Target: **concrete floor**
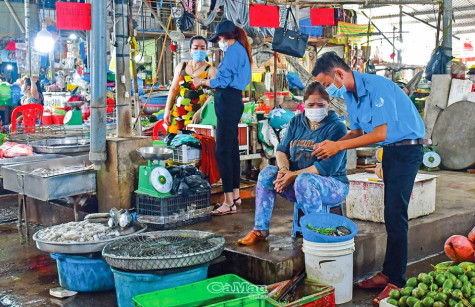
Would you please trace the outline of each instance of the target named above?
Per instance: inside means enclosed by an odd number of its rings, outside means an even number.
[[[228,259],[216,272],[217,275],[223,271],[240,275],[257,284],[268,284],[289,278],[304,268],[304,261],[301,249],[301,238],[294,239],[290,237],[292,225],[293,211],[293,204],[283,199],[278,196],[274,209],[270,227],[270,236],[267,241],[250,247],[237,245],[237,240],[251,230],[254,224],[254,200],[246,200],[239,208],[239,213],[220,217],[215,217],[208,223],[195,224],[187,227],[192,229],[212,231],[222,234],[226,239],[226,249],[225,254]],[[467,234],[475,224],[475,175],[459,172],[440,171],[432,174],[440,175],[437,179],[436,204],[436,211],[428,216],[413,219],[409,223],[409,261],[419,260],[442,251],[445,240],[452,234]],[[355,238],[356,250],[354,256],[354,279],[358,280],[381,269],[385,254],[386,236],[384,224],[355,220],[359,228],[359,233]]]
[[[1,196],[0,201],[0,306],[116,306],[115,292],[90,294],[82,293],[70,298],[61,300],[49,297],[49,289],[59,286],[55,262],[48,254],[38,251],[33,242],[17,229],[14,223],[1,223],[12,219],[17,197]],[[291,204],[279,198],[276,205],[271,226],[271,236],[268,241],[253,247],[241,247],[236,244],[236,239],[244,235],[252,228],[254,211],[252,201],[246,201],[240,208],[238,214],[214,218],[209,222],[190,226],[188,228],[214,231],[225,235],[227,241],[225,254],[228,260],[223,264],[210,267],[210,276],[227,272],[234,272],[253,281],[286,278],[303,267],[303,259],[300,250],[301,239],[290,239],[292,212]],[[426,217],[419,218],[410,222],[410,260],[419,260],[442,250],[444,239],[453,234],[466,234],[475,224],[475,176],[458,172],[438,172],[437,197],[436,213]],[[384,225],[357,221],[360,231],[356,239],[357,251],[355,255],[355,279],[377,269],[381,264],[381,242],[385,242]],[[355,288],[353,302],[345,305],[350,306],[371,306],[372,299],[377,295],[378,291],[363,291]],[[419,262],[408,267],[408,276],[415,276],[418,272],[430,270],[430,265],[446,260],[445,254]]]

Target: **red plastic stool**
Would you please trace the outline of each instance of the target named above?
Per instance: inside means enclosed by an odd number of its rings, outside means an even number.
[[[25,133],[34,133],[35,131],[34,127],[35,127],[38,116],[41,124],[43,113],[43,106],[39,104],[29,104],[25,105],[19,106],[13,110],[11,118],[11,124],[12,122],[11,131],[13,133],[15,132],[17,123],[16,120],[19,114],[23,114],[23,125]]]

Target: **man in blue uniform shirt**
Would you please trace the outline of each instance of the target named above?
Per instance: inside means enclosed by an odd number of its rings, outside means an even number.
[[[383,146],[384,206],[384,213],[387,236],[386,255],[382,272],[357,284],[363,288],[386,288],[375,300],[376,304],[393,288],[405,286],[405,274],[407,263],[408,206],[415,178],[422,160],[423,152],[423,145],[428,141],[421,139],[425,134],[425,128],[422,120],[411,100],[399,87],[390,80],[380,76],[359,73],[355,71],[351,71],[347,64],[334,52],[329,52],[322,55],[317,61],[312,73],[332,97],[344,97],[348,112],[351,132],[336,142],[328,140],[316,145],[313,154],[322,159],[328,158],[343,150],[361,147],[376,143]]]

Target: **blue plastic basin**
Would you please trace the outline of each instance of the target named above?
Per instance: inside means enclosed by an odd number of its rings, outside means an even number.
[[[195,268],[179,272],[171,273],[156,271],[153,273],[129,272],[122,271],[111,267],[114,276],[116,289],[117,301],[119,307],[134,307],[133,297],[137,295],[156,291],[188,284],[204,280],[207,278],[208,268],[208,264]]]
[[[50,257],[56,259],[60,286],[66,289],[79,292],[92,292],[109,291],[114,289],[114,277],[109,265],[104,261],[102,259],[100,255],[96,258],[88,258],[83,256],[52,253]]]
[[[303,236],[304,239],[311,242],[320,243],[331,243],[342,242],[350,240],[358,233],[358,228],[356,224],[352,221],[346,217],[330,213],[312,213],[304,216],[300,219],[300,223]],[[352,232],[348,235],[344,236],[329,236],[320,234],[311,230],[307,228],[308,222],[312,227],[321,228],[319,227],[330,228],[335,228],[339,226],[343,226],[349,229]]]

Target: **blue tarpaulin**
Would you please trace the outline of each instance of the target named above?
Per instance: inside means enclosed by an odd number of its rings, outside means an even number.
[[[312,37],[322,37],[323,35],[323,27],[321,26],[313,26],[312,27],[310,18],[306,18],[308,19],[301,19],[299,22],[299,26],[302,33],[307,34]]]

